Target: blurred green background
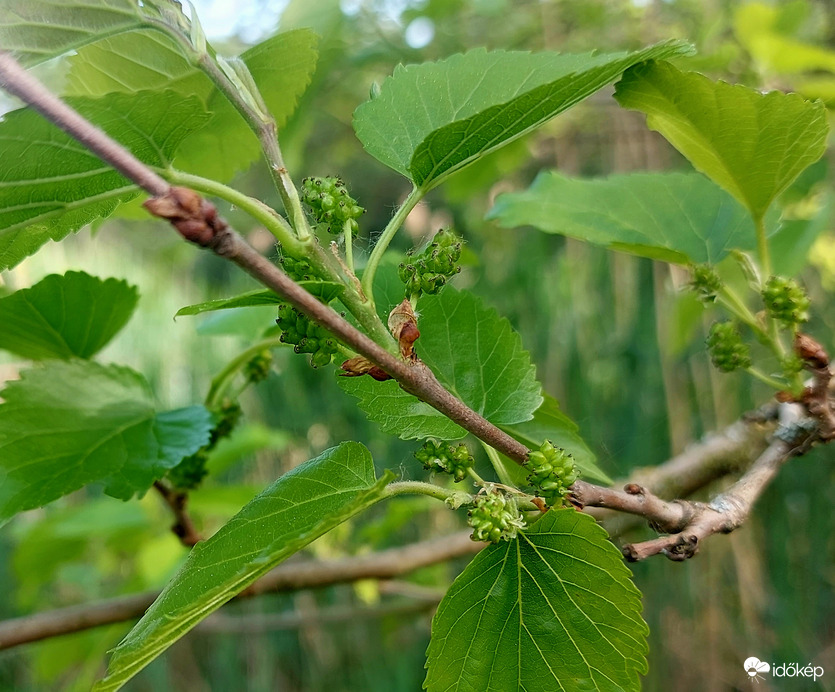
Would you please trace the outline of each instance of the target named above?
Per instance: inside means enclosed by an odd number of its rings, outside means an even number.
[[[540,381],[577,423],[604,468],[613,478],[661,461],[766,400],[768,392],[738,375],[720,375],[711,368],[702,343],[710,318],[682,288],[688,277],[663,265],[525,229],[502,230],[482,219],[497,193],[526,186],[543,167],[587,177],[634,170],[686,168],[687,164],[634,113],[622,111],[607,90],[450,180],[413,212],[395,248],[404,251],[442,226],[452,225],[467,241],[466,265],[456,284],[473,290],[513,322],[537,365]],[[408,191],[407,183],[364,154],[351,129],[351,112],[397,64],[437,59],[474,47],[577,52],[627,50],[671,37],[690,39],[700,52],[681,66],[757,87],[791,89],[835,106],[835,3],[827,0],[751,4],[726,0],[345,0],[292,0],[289,4],[250,0],[234,14],[220,14],[219,2],[196,2],[196,9],[237,32],[215,41],[221,52],[231,54],[274,31],[309,26],[321,36],[319,67],[298,111],[280,136],[286,160],[297,183],[306,175],[341,175],[367,212],[362,227],[374,238]],[[819,449],[787,466],[742,531],[708,540],[695,560],[681,565],[659,558],[633,567],[652,634],[647,690],[747,690],[742,663],[749,655],[768,661],[822,664],[827,672],[817,689],[835,688],[835,469],[832,449]],[[435,602],[466,562],[459,561],[421,570],[394,584],[361,583],[313,592],[269,596],[226,607],[212,625],[191,633],[127,685],[127,690],[379,691],[420,690],[431,615]],[[128,364],[148,375],[162,404],[173,407],[202,401],[211,375],[248,343],[247,337],[272,318],[270,308],[206,319],[171,317],[181,306],[250,289],[250,281],[212,256],[187,246],[159,223],[113,220],[52,245],[1,277],[0,292],[29,286],[47,274],[73,269],[130,279],[143,296],[134,319],[100,359]],[[156,495],[126,504],[87,490],[20,517],[0,531],[0,617],[4,618],[161,586],[185,556]],[[357,439],[369,446],[378,465],[415,479],[425,475],[412,456],[415,445],[383,435],[336,385],[333,367],[315,371],[288,349],[280,349],[272,377],[244,396],[245,424],[212,460],[214,475],[192,498],[193,513],[205,534],[220,526],[266,483],[309,457],[342,440]],[[786,217],[798,224],[800,255],[809,254],[800,276],[814,297],[814,318],[809,330],[828,347],[835,347],[835,232],[830,215],[831,176],[825,160],[812,169],[783,199]],[[129,628],[116,625],[0,653],[0,690],[89,690],[109,650]],[[423,498],[393,501],[339,528],[307,549],[310,556],[331,558],[381,549],[461,529],[465,518]],[[234,185],[277,205],[263,165],[239,174]],[[233,208],[222,212],[260,248],[270,251],[270,236]],[[26,365],[0,356],[0,381]],[[40,69],[60,89],[60,64]]]

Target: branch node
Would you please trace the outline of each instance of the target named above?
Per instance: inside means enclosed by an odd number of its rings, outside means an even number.
[[[187,188],[173,186],[164,194],[147,200],[142,204],[151,214],[169,221],[186,240],[204,247],[210,247],[219,235],[228,228],[226,222],[218,215],[215,207],[196,192]]]

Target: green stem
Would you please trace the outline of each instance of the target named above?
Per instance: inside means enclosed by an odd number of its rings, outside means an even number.
[[[779,380],[762,372],[754,367],[749,367],[745,371],[762,382],[778,391],[785,390],[787,387],[787,383]]]
[[[482,446],[486,453],[494,469],[502,484],[512,487],[517,486],[510,477],[506,470],[497,450],[483,441],[480,441]]]
[[[224,199],[242,210],[264,226],[285,248],[298,252],[301,245],[294,235],[291,227],[283,217],[270,207],[259,200],[248,196],[228,186],[209,179],[172,169],[155,169],[163,177],[171,183],[188,187],[202,193]]]
[[[391,241],[411,211],[423,197],[424,191],[414,186],[408,196],[387,225],[372,251],[362,277],[362,288],[372,305],[374,304],[373,289],[373,281],[378,266]]]
[[[477,485],[481,487],[485,487],[486,483],[476,471],[471,467],[467,469],[468,474],[475,483]]]
[[[405,494],[420,494],[444,501],[461,495],[462,491],[452,490],[444,488],[430,483],[418,481],[401,481],[391,483],[386,486],[382,499],[386,499],[392,497]]]
[[[730,313],[748,326],[756,334],[760,341],[767,345],[778,358],[783,358],[786,354],[785,348],[775,328],[774,321],[768,318],[768,329],[764,329],[756,317],[738,296],[728,286],[723,286],[718,295],[718,300]]]
[[[351,220],[349,220],[344,222],[343,227],[343,233],[345,245],[345,252],[346,264],[349,270],[353,273],[354,271],[354,266],[352,246],[352,241]]]
[[[260,341],[247,349],[231,360],[212,380],[209,391],[206,396],[205,405],[210,410],[217,407],[221,402],[222,397],[235,375],[257,354],[264,350],[284,345],[277,336],[276,337]]]
[[[771,274],[771,264],[768,243],[763,216],[755,219],[755,225],[757,240],[758,252],[760,263],[760,267],[766,280]]]

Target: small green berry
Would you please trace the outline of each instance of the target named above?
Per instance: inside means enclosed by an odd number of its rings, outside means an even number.
[[[546,440],[538,449],[530,452],[525,466],[531,471],[527,480],[536,489],[536,495],[543,497],[549,506],[563,501],[568,492],[568,488],[578,479],[578,473],[572,456],[562,448],[555,447],[550,441]]]
[[[302,180],[301,200],[306,204],[318,226],[333,234],[340,234],[347,223],[352,233],[358,231],[358,225],[356,221],[365,211],[349,194],[341,179],[337,177],[313,177]]]
[[[473,468],[474,460],[465,444],[452,445],[444,441],[438,441],[430,439],[425,441],[421,448],[415,452],[415,456],[424,466],[428,470],[447,473],[453,476],[455,482],[459,482],[467,476],[469,468]]]
[[[736,325],[732,322],[716,322],[711,327],[706,341],[713,365],[723,372],[731,372],[738,369],[745,369],[751,366],[750,348],[744,343]]]
[[[252,383],[257,383],[265,380],[268,376],[272,368],[272,364],[273,360],[271,350],[265,349],[253,357],[244,367],[244,373],[248,381]]]
[[[405,285],[407,297],[424,293],[431,294],[439,293],[449,278],[459,272],[461,268],[458,264],[460,258],[462,243],[460,239],[450,230],[441,229],[435,236],[433,240],[419,255],[415,256],[410,251],[408,262],[402,263],[399,267],[399,277]]]
[[[717,294],[722,287],[722,280],[712,266],[707,264],[691,266],[692,280],[689,285],[691,289],[697,293],[701,301],[705,303],[711,303],[715,301]]]
[[[490,492],[475,497],[475,505],[468,513],[468,523],[473,529],[471,540],[497,543],[501,540],[510,540],[516,537],[519,529],[524,528],[524,521],[519,511],[514,498],[499,492]]]
[[[809,320],[810,299],[800,284],[793,279],[777,276],[771,276],[762,291],[763,301],[767,312],[770,317],[782,323],[788,327],[793,327]]]

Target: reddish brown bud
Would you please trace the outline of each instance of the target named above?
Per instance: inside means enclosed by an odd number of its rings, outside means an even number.
[[[798,332],[795,337],[794,344],[795,353],[802,359],[807,366],[813,369],[822,369],[828,367],[830,361],[827,353],[820,343],[808,335]]]
[[[189,241],[204,246],[209,245],[214,239],[217,233],[226,229],[226,224],[217,214],[215,207],[194,191],[186,188],[178,187],[171,187],[166,195],[147,200],[143,205],[151,214],[167,220]]]
[[[348,377],[357,377],[367,374],[377,381],[385,381],[391,379],[391,376],[382,369],[372,363],[367,359],[361,356],[357,356],[343,362],[341,366],[342,371],[341,375]]]
[[[391,312],[388,319],[388,327],[392,334],[398,341],[402,358],[409,360],[416,360],[417,358],[413,348],[414,342],[419,338],[420,333],[417,327],[416,318],[412,305],[408,299],[404,299],[402,303],[395,307]]]

